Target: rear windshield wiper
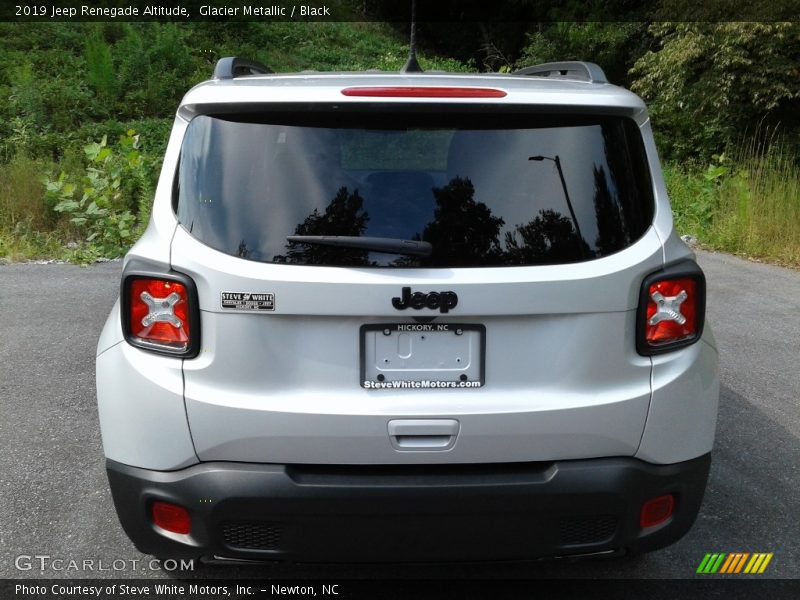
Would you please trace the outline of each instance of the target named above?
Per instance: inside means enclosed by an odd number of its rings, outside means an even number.
[[[287,241],[297,243],[316,245],[323,245],[346,248],[352,248],[384,253],[427,257],[431,255],[433,249],[430,243],[423,241],[376,237],[343,236],[302,235],[286,236]]]

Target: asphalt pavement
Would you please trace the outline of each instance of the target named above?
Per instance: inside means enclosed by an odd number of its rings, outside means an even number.
[[[118,524],[106,482],[94,390],[94,350],[102,326],[118,292],[121,263],[114,262],[85,267],[55,264],[0,264],[0,569],[0,578],[172,578],[176,577],[429,578],[691,578],[706,552],[771,552],[775,554],[765,577],[796,578],[800,572],[800,272],[700,251],[698,258],[708,277],[708,317],[721,353],[721,401],[717,434],[708,489],[697,522],[687,536],[669,548],[632,559],[446,565],[272,565],[253,567],[205,567],[175,575],[135,550]]]

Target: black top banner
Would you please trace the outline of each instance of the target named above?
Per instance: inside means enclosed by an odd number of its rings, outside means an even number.
[[[91,21],[237,22],[262,21],[364,21],[409,22],[411,10],[411,0],[298,0],[181,0],[166,2],[137,0],[105,1],[73,0],[3,2],[0,6],[0,21],[28,22]],[[736,22],[751,21],[797,21],[800,17],[800,0],[754,0],[744,3],[739,0],[591,0],[582,3],[571,0],[501,0],[493,2],[482,0],[439,0],[417,2],[417,22],[525,22],[680,21]]]

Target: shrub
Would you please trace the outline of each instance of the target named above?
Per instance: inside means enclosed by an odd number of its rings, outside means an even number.
[[[76,182],[62,170],[57,179],[46,178],[46,196],[53,205],[53,210],[68,215],[72,224],[85,237],[77,257],[82,263],[100,256],[111,258],[119,256],[125,253],[148,219],[152,187],[148,159],[139,151],[139,136],[132,129],[120,138],[117,149],[108,147],[106,135],[100,142],[86,145],[84,149],[87,164],[84,175]]]

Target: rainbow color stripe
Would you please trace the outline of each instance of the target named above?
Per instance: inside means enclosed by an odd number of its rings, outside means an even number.
[[[702,574],[763,574],[775,553],[755,553],[737,552],[735,553],[707,553],[701,562],[696,572]]]

